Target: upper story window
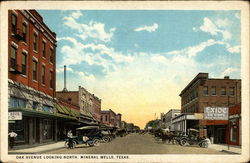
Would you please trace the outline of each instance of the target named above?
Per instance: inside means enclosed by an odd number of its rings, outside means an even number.
[[[12,29],[12,33],[16,34],[17,30],[17,16],[14,14],[12,14],[11,19]]]
[[[27,40],[27,25],[24,21],[22,27],[23,37],[23,41],[26,42]]]
[[[36,81],[37,81],[37,61],[33,60],[33,80]]]
[[[27,75],[27,54],[24,52],[22,52],[22,73],[23,75]]]
[[[42,65],[42,84],[45,84],[45,65]]]
[[[226,87],[221,87],[221,94],[222,96],[226,96]]]
[[[34,37],[33,35],[34,38],[33,43],[33,47],[36,52],[37,50],[37,45],[38,47],[37,43],[37,39],[38,39],[37,33],[34,33]]]
[[[216,96],[216,86],[212,86],[211,91],[211,96]]]
[[[47,42],[43,41],[42,46],[42,55],[45,59],[46,57],[46,43]]]
[[[203,94],[204,96],[208,96],[208,86],[204,86],[203,89]]]
[[[16,61],[17,55],[17,48],[13,46],[11,46],[11,60],[10,63],[11,61],[10,65],[11,63],[10,67],[13,69],[16,69],[17,63],[17,59]]]
[[[50,63],[53,63],[53,50],[54,49],[50,48]]]
[[[230,96],[234,96],[235,94],[235,88],[234,87],[230,87]]]
[[[53,88],[53,73],[54,72],[50,71],[50,88]]]

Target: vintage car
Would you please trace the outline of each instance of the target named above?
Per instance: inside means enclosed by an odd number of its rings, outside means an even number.
[[[190,129],[187,130],[187,136],[181,137],[180,140],[180,144],[181,146],[192,145],[199,145],[200,147],[207,148],[210,143],[209,139],[207,138],[203,138],[199,137],[199,131],[195,129],[190,128]]]

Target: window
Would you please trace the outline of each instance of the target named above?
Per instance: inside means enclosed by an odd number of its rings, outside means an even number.
[[[36,52],[37,50],[37,35],[38,34],[34,33],[34,38],[33,47]]]
[[[35,111],[38,107],[38,102],[34,102],[33,100],[33,104],[32,107]]]
[[[234,87],[231,87],[230,90],[230,96],[234,96],[235,94]]]
[[[53,76],[53,72],[51,71],[50,71],[50,88],[53,88],[53,78],[52,80]]]
[[[53,63],[53,50],[54,49],[50,48],[50,63]]]
[[[27,62],[27,57],[26,53],[23,52],[22,55],[22,74],[25,75],[27,74],[26,68]]]
[[[42,55],[45,59],[46,57],[46,42],[43,41],[42,46]]]
[[[43,122],[43,139],[52,139],[52,135],[53,129],[52,120],[48,119],[44,119]]]
[[[108,121],[108,116],[106,115],[105,117],[105,121]]]
[[[23,34],[23,41],[26,42],[27,38],[27,27],[26,23],[23,22],[22,30]]]
[[[12,19],[11,17],[12,21],[11,19],[12,29],[12,33],[16,34],[17,32],[17,16],[14,14],[12,14]]]
[[[222,96],[226,96],[226,88],[225,87],[221,87],[221,94]]]
[[[33,80],[37,81],[37,61],[33,60]]]
[[[48,112],[54,113],[53,112],[53,107],[47,105],[43,105],[43,109],[42,107],[43,111]]]
[[[26,103],[27,101],[23,99],[14,97],[10,97],[10,108],[26,108]]]
[[[17,49],[13,46],[11,46],[11,62],[10,65],[11,63],[10,67],[13,69],[16,69],[17,63],[16,64],[17,53]]]
[[[212,86],[211,90],[211,94],[212,96],[216,96],[216,87],[214,86]]]
[[[42,84],[45,84],[45,67],[46,66],[42,65]]]
[[[17,137],[15,137],[15,141],[25,141],[24,136],[24,120],[18,120],[13,123],[9,123],[9,130],[13,130],[16,134],[17,132]],[[25,120],[25,117],[24,118]]]
[[[203,94],[204,96],[208,96],[208,88],[209,87],[205,86],[203,88]]]

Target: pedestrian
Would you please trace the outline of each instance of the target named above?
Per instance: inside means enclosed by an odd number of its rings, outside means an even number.
[[[15,137],[17,137],[17,135],[12,129],[11,132],[8,134],[10,138],[9,140],[10,144],[10,147],[12,150],[15,142],[13,141],[15,141]]]
[[[73,149],[73,135],[71,130],[69,130],[67,134],[67,136],[69,140],[68,147],[71,149]]]

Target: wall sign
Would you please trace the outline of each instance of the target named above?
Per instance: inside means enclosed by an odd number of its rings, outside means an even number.
[[[22,112],[9,112],[8,115],[8,120],[22,120]]]
[[[205,107],[204,110],[204,119],[207,120],[228,120],[228,107]]]

